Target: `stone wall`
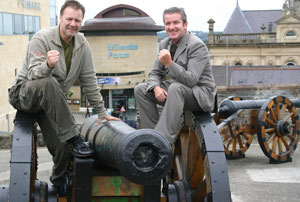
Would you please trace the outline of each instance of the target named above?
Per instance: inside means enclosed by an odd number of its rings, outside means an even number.
[[[11,148],[12,140],[12,133],[7,133],[5,134],[0,134],[0,149],[9,149]]]

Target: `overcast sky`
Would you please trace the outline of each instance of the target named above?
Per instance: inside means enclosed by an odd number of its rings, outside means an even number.
[[[94,18],[98,13],[107,8],[119,4],[127,4],[136,7],[140,9],[146,13],[155,21],[157,25],[163,25],[162,14],[165,8],[169,8],[175,6],[184,8],[186,12],[188,20],[188,30],[203,31],[208,31],[208,26],[207,21],[212,17],[215,21],[215,31],[223,31],[231,15],[237,4],[237,0],[169,0],[78,0],[86,7],[86,12],[85,16],[84,21],[88,19]],[[271,9],[281,10],[285,0],[239,0],[239,5],[242,10],[273,10]],[[57,0],[58,11],[65,0]]]

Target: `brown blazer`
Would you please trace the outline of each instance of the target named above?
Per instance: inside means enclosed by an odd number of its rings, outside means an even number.
[[[196,99],[197,99],[198,103],[202,110],[208,112],[212,112],[214,108],[215,96],[217,91],[215,82],[213,77],[212,70],[210,63],[210,58],[208,50],[204,42],[192,33],[187,31],[181,40],[179,41],[177,49],[173,59],[173,62],[169,69],[164,67],[164,65],[160,63],[158,59],[156,59],[154,66],[152,70],[149,74],[148,81],[148,86],[147,91],[158,85],[162,87],[167,89],[170,84],[175,81],[183,84],[191,88]],[[166,38],[160,42],[159,46],[159,50],[166,49],[170,50],[170,47],[172,42],[170,38]],[[167,77],[172,78],[172,80],[166,80]]]

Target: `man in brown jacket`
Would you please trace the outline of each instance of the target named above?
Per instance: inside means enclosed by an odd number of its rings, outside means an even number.
[[[67,103],[65,95],[78,79],[89,102],[98,114],[99,122],[104,119],[109,120],[120,120],[107,114],[100,91],[97,83],[96,76],[89,44],[83,35],[78,33],[81,27],[85,11],[84,7],[78,2],[74,0],[69,0],[65,2],[60,11],[60,22],[59,26],[44,29],[36,33],[32,38],[28,46],[26,57],[13,85],[9,90],[9,101],[15,109],[31,113],[36,113],[36,118],[42,132],[45,142],[50,153],[52,154],[54,163],[52,174],[50,178],[53,184],[59,186],[62,182],[62,175],[68,170],[71,158],[71,154],[81,157],[85,157],[93,154],[88,143],[83,141],[79,134],[79,130]],[[69,152],[65,152],[66,148]]]
[[[161,41],[159,45],[159,54],[152,70],[149,74],[148,82],[140,84],[135,87],[135,95],[138,108],[140,112],[141,128],[153,128],[166,136],[170,143],[174,143],[181,125],[181,119],[180,117],[183,113],[184,108],[194,111],[199,111],[212,112],[214,108],[214,104],[216,93],[216,86],[214,80],[210,63],[210,59],[208,50],[204,43],[196,36],[187,30],[188,23],[185,11],[181,8],[173,7],[164,11],[163,18],[166,31],[169,37]],[[156,104],[165,105],[160,118]]]

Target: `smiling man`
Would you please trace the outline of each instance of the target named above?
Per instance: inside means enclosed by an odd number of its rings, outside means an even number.
[[[43,29],[36,33],[32,38],[28,46],[26,57],[13,85],[9,90],[9,100],[12,106],[18,110],[36,114],[36,119],[42,131],[43,137],[50,153],[52,154],[54,163],[52,174],[50,179],[55,186],[60,187],[64,182],[64,173],[68,171],[70,166],[71,154],[80,157],[86,157],[92,155],[92,150],[87,143],[83,141],[79,134],[79,130],[76,124],[65,97],[68,91],[73,85],[75,81],[79,80],[87,98],[96,113],[98,113],[99,122],[104,119],[109,120],[120,120],[107,114],[100,91],[97,83],[96,76],[89,44],[83,35],[78,33],[81,27],[85,11],[84,7],[78,2],[74,0],[67,0],[62,7],[60,11],[59,26]]]
[[[140,115],[141,128],[153,128],[166,136],[170,143],[175,143],[181,124],[181,116],[184,110],[212,112],[214,108],[216,92],[216,87],[212,73],[209,54],[207,48],[203,42],[191,32],[187,31],[188,22],[184,9],[175,7],[164,10],[163,18],[165,29],[169,37],[161,41],[159,45],[159,53],[152,70],[149,74],[148,82],[140,84],[135,87],[135,96]],[[156,104],[165,106],[160,116]]]

